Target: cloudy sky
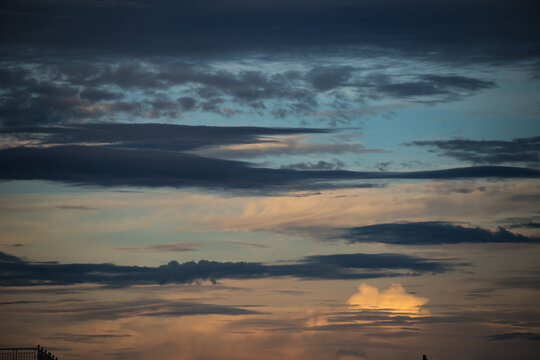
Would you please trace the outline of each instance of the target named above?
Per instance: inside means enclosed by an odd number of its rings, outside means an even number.
[[[77,359],[250,360],[338,360],[433,359],[538,359],[540,355],[540,53],[540,8],[536,1],[438,0],[259,0],[7,0],[0,8],[0,347],[43,345],[63,360]]]

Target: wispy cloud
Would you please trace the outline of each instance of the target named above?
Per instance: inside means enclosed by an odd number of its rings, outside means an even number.
[[[133,252],[179,252],[194,251],[198,249],[202,244],[193,242],[177,242],[173,243],[157,244],[148,245],[137,247],[124,247],[116,248],[116,250],[126,251]]]
[[[540,341],[540,334],[528,332],[513,332],[511,333],[505,333],[501,334],[491,335],[487,337],[488,341],[493,341],[514,340],[519,339],[523,340]]]

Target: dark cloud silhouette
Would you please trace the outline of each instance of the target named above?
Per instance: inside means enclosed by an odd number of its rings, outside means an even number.
[[[333,132],[329,129],[301,128],[237,127],[195,126],[149,123],[145,124],[108,124],[73,124],[64,126],[48,127],[33,126],[15,127],[0,129],[0,134],[15,136],[21,140],[33,140],[42,145],[53,144],[98,144],[109,143],[114,147],[120,147],[132,149],[155,149],[184,151],[204,147],[233,144],[243,144],[259,142],[258,138],[265,136],[309,134],[323,134]]]
[[[493,177],[500,178],[540,178],[540,171],[531,169],[506,167],[475,167],[413,172],[360,172],[340,170],[310,170],[304,171],[253,167],[250,163],[202,157],[185,153],[161,150],[141,149],[124,149],[99,146],[54,146],[42,148],[30,148],[20,147],[0,150],[0,167],[4,170],[0,174],[0,180],[48,180],[83,185],[153,187],[198,187],[218,189],[239,190],[264,193],[346,187],[377,187],[381,184],[341,183],[346,180],[357,181],[395,179],[452,179]]]
[[[92,283],[116,287],[145,284],[190,283],[201,280],[209,280],[214,281],[227,278],[238,279],[249,279],[287,276],[305,279],[359,279],[414,275],[424,273],[442,273],[448,271],[461,264],[440,260],[436,260],[397,254],[342,254],[311,256],[292,262],[274,265],[252,262],[227,262],[205,261],[180,263],[173,261],[158,267],[124,266],[109,264],[80,264],[38,263],[30,262],[5,253],[0,252],[0,286],[71,285],[69,284]]]
[[[492,341],[513,340],[518,339],[536,341],[540,341],[540,334],[533,333],[529,332],[515,332],[511,333],[505,333],[501,334],[491,335],[487,337],[488,341]]]
[[[366,184],[357,182],[370,180],[415,179],[508,178],[539,178],[540,171],[532,169],[488,166],[412,172],[363,172],[340,170],[343,165],[342,161],[294,164],[277,169],[254,167],[251,163],[206,157],[185,153],[185,151],[199,150],[212,155],[212,149],[221,145],[261,143],[271,141],[260,138],[268,136],[330,133],[329,129],[297,128],[224,127],[170,125],[162,124],[83,124],[77,125],[48,127],[38,126],[0,128],[1,135],[35,143],[35,147],[13,147],[0,150],[1,180],[47,180],[86,185],[112,186],[175,187],[198,187],[218,189],[239,190],[263,193],[347,187],[376,187],[382,184]],[[368,149],[359,149],[357,145],[332,143],[303,146],[297,151],[324,152],[353,152],[376,151]],[[218,150],[215,155],[224,156],[224,150]]]
[[[492,231],[478,227],[467,227],[453,223],[436,221],[437,222],[419,222],[379,224],[353,228],[347,230],[344,238],[351,242],[373,242],[398,245],[432,245],[449,244],[472,243],[540,243],[540,238],[534,237],[530,237],[510,232],[502,227],[495,231]]]
[[[450,101],[479,90],[491,88],[497,86],[494,82],[462,76],[452,75],[439,75],[430,74],[426,75],[419,75],[413,82],[393,82],[386,76],[373,77],[376,81],[373,84],[379,93],[386,94],[393,97],[400,98],[415,98],[434,97],[431,101]]]
[[[540,176],[540,171],[532,169],[505,167],[475,167],[428,171],[406,172],[360,172],[340,170],[313,170],[305,171],[282,169],[256,168],[245,162],[216,159],[179,152],[160,150],[172,148],[183,150],[201,146],[201,140],[191,139],[185,143],[173,136],[159,138],[167,126],[159,127],[154,139],[149,131],[146,137],[142,134],[143,127],[134,127],[135,139],[129,137],[133,135],[126,132],[127,140],[138,140],[144,138],[148,141],[143,143],[132,142],[124,144],[125,148],[98,146],[62,146],[25,148],[21,147],[0,150],[0,164],[3,170],[0,179],[9,180],[48,180],[85,185],[113,186],[182,187],[191,186],[226,189],[240,189],[266,192],[279,191],[323,189],[323,188],[380,186],[371,184],[341,184],[335,183],[344,180],[415,179],[452,179],[489,177],[508,178],[536,178]],[[115,140],[117,135],[106,135],[100,139]],[[210,132],[223,130],[223,134],[228,134],[228,129],[214,128]],[[302,130],[268,130],[293,133]],[[194,133],[200,132],[201,128],[191,128]],[[69,128],[66,133],[69,142]],[[234,129],[233,133],[243,129]],[[216,141],[228,141],[222,138]],[[59,130],[52,129],[53,134]],[[131,147],[143,149],[128,149]],[[96,141],[95,137],[90,141]]]
[[[499,0],[491,1],[479,0],[446,2],[385,0],[381,1],[316,0],[308,2],[304,0],[262,2],[230,1],[225,4],[219,0],[187,1],[156,0],[123,2],[79,1],[75,2],[53,1],[47,2],[22,0],[2,2],[0,16],[3,51],[6,55],[21,46],[55,54],[69,49],[82,53],[131,56],[197,55],[201,57],[238,51],[267,52],[331,49],[336,46],[355,48],[375,47],[418,56],[432,56],[448,61],[505,62],[535,58],[539,56],[537,19],[539,10],[536,1],[520,0],[517,4]]]
[[[411,146],[426,146],[435,148],[438,153],[442,156],[446,156],[476,164],[528,163],[529,164],[540,165],[540,136],[527,138],[518,138],[510,141],[496,140],[472,140],[464,139],[444,140],[422,141],[416,141],[405,144]]]

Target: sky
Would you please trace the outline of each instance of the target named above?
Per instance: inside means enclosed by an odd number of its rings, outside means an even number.
[[[42,345],[63,360],[87,359],[240,360],[414,360],[426,354],[430,360],[540,358],[540,79],[540,7],[536,1],[438,0],[256,0],[5,0],[0,8],[0,348]]]

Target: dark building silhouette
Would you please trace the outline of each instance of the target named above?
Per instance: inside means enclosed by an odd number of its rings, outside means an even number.
[[[55,356],[42,347],[38,345],[37,347],[21,348],[0,348],[0,360],[60,360]]]

